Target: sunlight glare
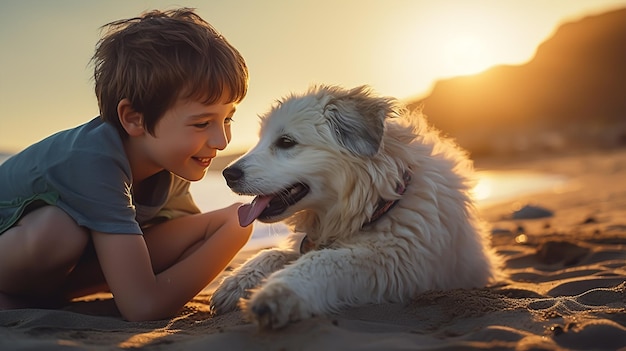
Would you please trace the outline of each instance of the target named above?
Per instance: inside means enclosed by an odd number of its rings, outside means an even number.
[[[493,55],[490,55],[484,40],[477,36],[469,34],[460,34],[452,38],[444,46],[446,65],[448,66],[447,71],[454,75],[466,75],[478,73],[488,68],[494,64],[493,59]]]
[[[477,201],[484,200],[488,198],[492,195],[492,184],[491,180],[487,177],[483,175],[479,178],[477,183],[472,190],[472,194]]]
[[[529,55],[528,48],[521,45],[520,38],[515,26],[507,26],[506,18],[496,7],[476,6],[466,3],[459,2],[458,6],[451,8],[443,5],[434,12],[432,18],[414,24],[413,35],[423,37],[425,31],[437,34],[429,37],[429,46],[433,56],[437,60],[432,64],[441,77],[452,77],[475,74],[486,70],[495,65],[506,63],[525,61]]]

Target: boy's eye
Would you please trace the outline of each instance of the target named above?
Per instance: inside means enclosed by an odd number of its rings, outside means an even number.
[[[210,123],[208,122],[202,122],[204,123],[199,123],[192,125],[195,127],[202,129],[208,127]]]
[[[228,125],[233,124],[231,123],[235,120],[231,117],[227,117],[224,121],[225,126],[226,125]]]

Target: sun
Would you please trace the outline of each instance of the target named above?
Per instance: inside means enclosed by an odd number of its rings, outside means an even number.
[[[474,74],[483,71],[493,65],[493,58],[489,51],[485,41],[478,36],[467,33],[462,33],[454,36],[447,40],[444,45],[444,58],[446,66],[446,70],[448,74],[453,76]]]

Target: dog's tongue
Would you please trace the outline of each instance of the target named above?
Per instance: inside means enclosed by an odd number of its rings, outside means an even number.
[[[244,204],[238,208],[238,212],[239,222],[242,227],[246,227],[250,225],[262,212],[267,206],[273,197],[273,196],[258,195],[260,196],[255,197],[253,201],[249,204]]]

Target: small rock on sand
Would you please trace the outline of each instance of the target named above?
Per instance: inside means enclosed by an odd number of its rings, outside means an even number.
[[[554,212],[548,209],[538,206],[529,205],[525,205],[525,206],[518,210],[513,212],[512,219],[534,219],[552,217],[554,214]]]

